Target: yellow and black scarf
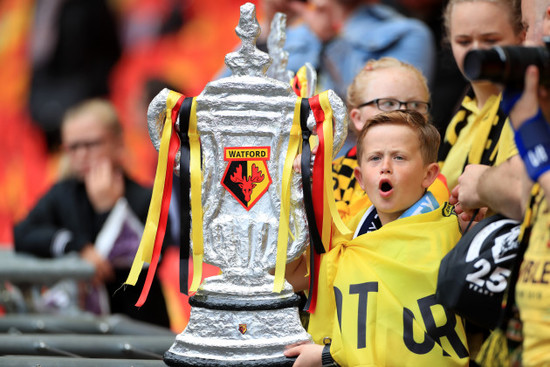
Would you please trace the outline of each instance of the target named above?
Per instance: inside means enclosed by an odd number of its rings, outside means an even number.
[[[507,118],[500,108],[497,108],[496,112],[492,118],[492,123],[486,135],[474,140],[474,144],[471,148],[462,168],[469,164],[482,164],[491,166],[495,165],[496,160],[499,147],[499,139]],[[438,160],[441,166],[446,159],[449,153],[457,141],[462,130],[467,126],[469,118],[473,111],[466,107],[475,97],[471,88],[466,95],[460,107],[447,128],[443,142],[439,150]]]

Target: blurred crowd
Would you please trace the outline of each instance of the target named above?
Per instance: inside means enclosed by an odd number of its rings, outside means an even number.
[[[152,186],[158,156],[149,139],[145,113],[149,102],[162,88],[167,87],[189,96],[197,96],[209,81],[220,75],[225,55],[236,48],[240,42],[234,31],[239,18],[239,8],[245,0],[162,0],[5,0],[0,3],[0,79],[3,83],[0,93],[0,245],[10,249],[13,245],[13,229],[59,178],[62,153],[59,131],[64,113],[69,108],[87,99],[99,97],[107,99],[114,105],[124,131],[125,165],[128,175],[142,185]],[[410,1],[406,0],[381,0],[380,20],[401,13],[426,30],[429,43],[422,42],[428,51],[417,66],[427,74],[432,94],[432,114],[435,126],[443,132],[462,96],[466,84],[455,64],[449,48],[443,46],[441,14],[447,1],[441,0]],[[269,30],[269,21],[275,11],[308,10],[305,2],[295,1],[292,9],[277,8],[286,1],[253,1],[262,29]],[[177,254],[173,261],[165,261],[159,272],[161,280],[176,272]],[[181,330],[185,323],[184,319],[178,320],[178,312],[171,312],[172,329]],[[169,309],[178,295],[177,286],[172,285],[172,293],[166,294]],[[358,71],[349,69],[343,81],[348,84]],[[340,1],[346,6],[358,8],[362,1]],[[323,50],[320,51],[318,70],[322,82]],[[347,85],[339,85],[336,77],[335,90],[346,91]],[[265,30],[258,42],[259,47],[265,47]],[[334,31],[346,32],[344,25],[340,24]],[[307,20],[303,11],[298,22]],[[384,54],[373,54],[367,58],[378,58]],[[292,24],[295,20],[290,16],[287,23]],[[366,60],[356,62],[361,67]],[[184,301],[180,307],[189,307]]]

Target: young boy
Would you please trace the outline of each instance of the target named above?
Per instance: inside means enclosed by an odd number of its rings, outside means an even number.
[[[444,204],[442,208],[427,189],[438,175],[437,154],[440,138],[436,129],[419,112],[398,110],[379,114],[367,121],[358,138],[358,166],[355,170],[356,179],[374,204],[349,222],[350,228],[357,228],[353,236],[334,235],[332,242],[332,249],[324,256],[319,277],[319,292],[316,312],[311,315],[308,329],[316,343],[292,347],[285,352],[286,357],[298,356],[294,366],[330,366],[331,361],[346,366],[462,366],[468,365],[468,353],[463,325],[459,318],[435,302],[435,291],[440,260],[456,243],[460,236],[458,220],[451,206]]]

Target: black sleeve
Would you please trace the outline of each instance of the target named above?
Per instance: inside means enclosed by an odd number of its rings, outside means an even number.
[[[67,195],[67,193],[63,193],[59,186],[56,185],[40,199],[36,205],[23,220],[14,227],[14,247],[16,252],[24,252],[36,255],[42,257],[53,257],[52,248],[54,237],[61,231],[69,231],[71,238],[64,251],[79,250],[89,241],[81,235],[75,235],[74,231],[68,228],[64,222],[64,217],[63,194]]]
[[[140,220],[144,226],[145,226],[150,203],[152,195],[152,189],[144,187],[130,180],[129,179],[126,185],[125,196],[132,210]],[[163,242],[162,253],[170,245],[175,244],[171,234],[171,228],[170,219],[168,218],[166,226],[166,230]]]

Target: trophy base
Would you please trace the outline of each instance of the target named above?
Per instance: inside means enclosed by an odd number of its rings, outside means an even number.
[[[223,294],[212,291],[217,282],[213,279],[208,279],[212,283],[206,284],[188,301],[192,307],[188,325],[184,331],[176,336],[176,340],[164,356],[164,362],[170,366],[212,367],[216,366],[291,366],[296,359],[284,357],[283,351],[287,345],[311,341],[311,338],[302,326],[298,311],[299,297],[289,288],[280,293],[263,292],[244,294]]]
[[[231,367],[237,366],[250,367],[256,366],[275,367],[290,367],[295,363],[295,358],[279,357],[269,359],[249,360],[231,360],[233,361],[221,360],[206,359],[195,357],[191,358],[184,356],[177,355],[167,351],[164,355],[164,361],[168,366],[205,367],[222,367],[226,366]]]

